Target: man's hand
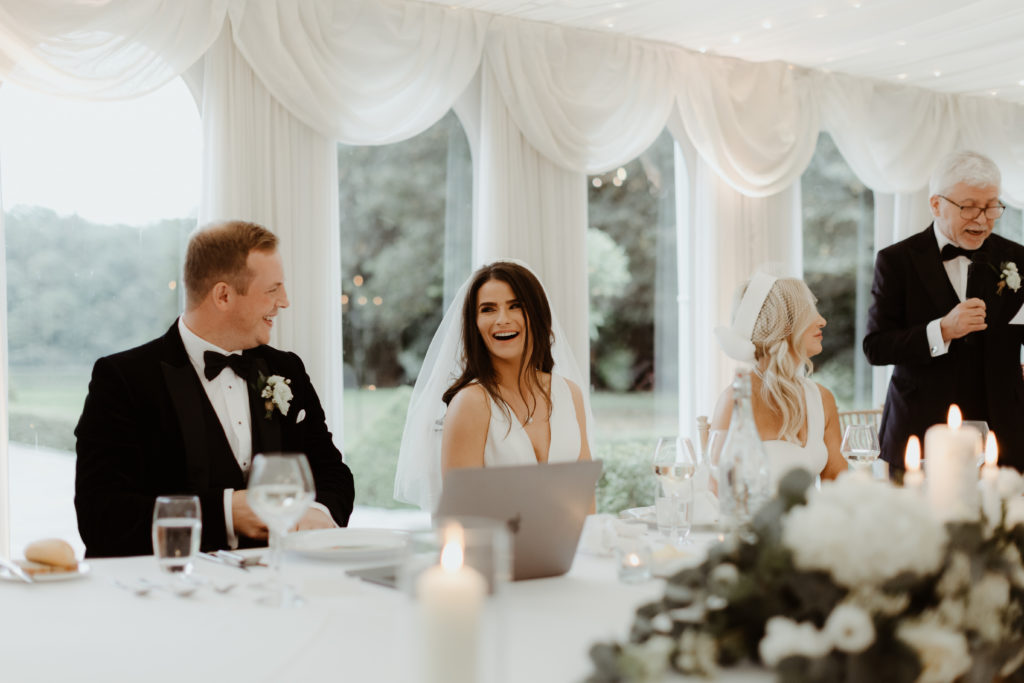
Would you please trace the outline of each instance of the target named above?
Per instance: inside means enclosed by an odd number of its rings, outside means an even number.
[[[247,501],[247,492],[243,490],[234,490],[232,494],[232,517],[235,534],[239,536],[243,535],[250,538],[260,540],[268,538],[268,529],[266,525],[256,514],[249,505]]]
[[[336,525],[331,518],[320,510],[315,508],[310,508],[304,514],[296,526],[294,530],[326,529],[331,528],[335,528]]]
[[[988,328],[985,321],[986,309],[985,302],[978,298],[970,298],[954,307],[940,322],[942,337],[944,341],[961,338],[972,332],[980,331]]]

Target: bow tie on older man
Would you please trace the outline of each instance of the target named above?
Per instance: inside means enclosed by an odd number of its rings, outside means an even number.
[[[958,246],[948,243],[941,248],[941,258],[943,262],[957,258],[959,256],[964,256],[973,262],[976,261],[988,261],[988,254],[984,243],[977,250],[968,250]]]
[[[204,374],[207,380],[212,380],[218,376],[225,367],[231,367],[241,378],[246,379],[251,371],[252,365],[252,360],[248,357],[242,354],[232,354],[226,355],[213,351],[206,351],[204,354]]]

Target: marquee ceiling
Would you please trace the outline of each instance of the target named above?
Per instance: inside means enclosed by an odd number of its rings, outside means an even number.
[[[638,37],[676,45],[692,50],[756,61],[780,60],[792,64],[911,85],[940,92],[980,95],[1024,104],[1024,0],[426,0],[435,4],[472,9],[518,18]]]

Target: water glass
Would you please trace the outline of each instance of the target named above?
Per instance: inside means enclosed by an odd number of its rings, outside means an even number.
[[[847,426],[842,441],[840,448],[841,453],[847,461],[851,469],[866,472],[870,472],[873,464],[880,454],[880,446],[877,431],[873,424],[853,424]]]
[[[277,596],[264,602],[283,607],[294,607],[302,604],[302,600],[293,594],[291,588],[284,580],[282,572],[284,534],[300,520],[315,498],[313,477],[306,456],[299,453],[282,453],[278,454],[257,454],[254,458],[247,489],[247,500],[253,510],[269,528],[270,567],[278,586]]]
[[[152,528],[152,543],[155,555],[162,570],[173,575],[187,575],[192,571],[194,558],[200,547],[202,522],[200,501],[197,496],[191,495],[158,496],[154,505]]]
[[[687,437],[664,437],[659,439],[652,462],[655,475],[658,482],[655,500],[655,511],[659,530],[674,543],[679,544],[688,536],[692,525],[692,512],[694,497],[693,479],[697,469],[698,459],[692,443]]]

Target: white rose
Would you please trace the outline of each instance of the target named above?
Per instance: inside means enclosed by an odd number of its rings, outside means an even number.
[[[1006,280],[1007,286],[1011,289],[1015,291],[1019,289],[1021,285],[1021,278],[1019,274],[1015,271],[1007,275]]]
[[[859,653],[867,649],[875,641],[875,629],[871,617],[862,609],[851,604],[840,604],[830,614],[822,630],[832,646],[841,651],[851,653]]]
[[[879,585],[904,571],[924,576],[938,571],[943,561],[946,539],[946,530],[934,517],[925,499],[911,491],[896,488],[888,483],[861,477],[843,476],[834,482],[825,482],[819,491],[811,491],[807,505],[793,508],[784,522],[782,543],[792,551],[794,563],[800,570],[826,570],[839,585],[850,588],[866,585]]]
[[[1005,525],[1009,530],[1019,524],[1024,524],[1024,497],[1017,497],[1009,500],[1008,499],[1006,513]]]
[[[786,658],[792,656],[800,656],[813,659],[825,656],[831,649],[830,641],[810,622],[797,623],[785,617],[772,617],[766,624],[765,637],[759,642],[759,653],[762,660],[768,667],[773,667]]]
[[[963,633],[955,632],[936,625],[922,622],[905,622],[897,628],[897,637],[917,652],[923,670],[915,683],[949,683],[967,671],[972,666],[966,639]]]
[[[1010,595],[1010,583],[1006,576],[990,572],[972,586],[968,595],[965,625],[979,634],[982,639],[994,643],[1001,640],[1004,629],[1003,618]]]
[[[1015,469],[1011,467],[1000,467],[997,474],[996,483],[996,489],[1001,499],[1007,499],[1019,496],[1024,492],[1024,477]]]

